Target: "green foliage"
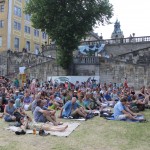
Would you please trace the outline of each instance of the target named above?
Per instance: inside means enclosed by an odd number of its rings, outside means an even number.
[[[113,14],[113,10],[112,6],[109,2],[109,0],[30,0],[25,9],[25,13],[30,14],[32,15],[31,20],[33,22],[33,26],[38,29],[41,29],[42,31],[46,31],[50,38],[51,38],[56,41],[56,45],[57,43],[59,53],[58,56],[59,63],[64,69],[68,69],[69,66],[72,61],[72,54],[73,50],[75,50],[80,43],[81,39],[90,31],[92,31],[92,29],[97,23],[106,24],[104,23],[109,23],[109,19],[111,18]]]

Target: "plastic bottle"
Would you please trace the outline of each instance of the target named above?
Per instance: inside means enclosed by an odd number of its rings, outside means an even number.
[[[36,135],[36,128],[33,128],[33,135]]]

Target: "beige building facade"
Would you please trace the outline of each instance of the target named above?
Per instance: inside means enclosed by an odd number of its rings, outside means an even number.
[[[0,52],[3,51],[10,49],[13,51],[22,51],[23,48],[25,48],[30,52],[36,52],[41,50],[42,43],[43,44],[48,43],[48,37],[46,33],[32,27],[32,24],[30,20],[31,16],[27,14],[24,14],[24,8],[26,4],[30,0],[0,0]]]

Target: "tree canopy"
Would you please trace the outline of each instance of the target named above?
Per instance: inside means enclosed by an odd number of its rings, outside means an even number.
[[[72,54],[73,52],[77,47],[80,43],[81,39],[90,31],[92,31],[92,28],[98,23],[102,24],[109,23],[109,19],[112,17],[113,13],[113,8],[112,4],[109,3],[109,0],[30,0],[25,9],[25,13],[30,14],[31,14],[31,20],[33,24],[33,27],[37,29],[41,29],[42,31],[46,31],[50,38],[56,41],[56,44],[58,48],[58,61],[61,66],[65,69],[69,69],[68,68],[72,62],[73,58]]]

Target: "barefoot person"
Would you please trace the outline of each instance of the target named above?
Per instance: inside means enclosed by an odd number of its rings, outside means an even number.
[[[37,103],[37,105],[33,113],[34,116],[34,120],[37,122],[43,122],[44,123],[48,121],[52,122],[55,126],[62,124],[63,123],[58,123],[56,120],[55,112],[57,111],[53,111],[45,110],[43,109],[44,103],[42,100],[39,100]]]
[[[135,113],[134,113],[128,108],[127,103],[127,98],[126,97],[122,97],[124,98],[120,98],[122,99],[116,103],[114,107],[114,116],[116,120],[122,120],[127,119],[139,121],[144,121],[144,119],[139,119],[135,117],[139,114]]]
[[[54,126],[50,124],[43,124],[41,128],[44,130],[49,131],[56,131],[61,132],[65,131],[68,127],[68,125],[58,126]]]
[[[21,127],[20,125],[21,130],[19,131],[14,132],[18,135],[21,135],[26,134],[26,130],[28,129],[32,129],[36,128],[36,130],[40,130],[39,131],[39,134],[43,136],[46,135],[44,131],[43,130],[48,131],[54,131],[54,132],[56,131],[61,132],[65,131],[68,127],[68,125],[56,126],[55,126],[50,123],[45,123],[41,125],[42,124],[37,124],[32,122],[32,119],[28,116],[26,117],[24,117],[20,118]],[[41,131],[42,129],[42,132],[40,132]]]
[[[79,117],[83,117],[87,119],[89,119],[87,117],[87,113],[84,111],[82,107],[80,107],[80,105],[75,101],[77,100],[76,97],[73,97],[71,101],[69,101],[65,104],[61,110],[60,115],[60,117],[64,118],[65,117],[70,117],[70,116],[74,118]]]
[[[7,105],[5,106],[4,111],[4,119],[7,123],[8,122],[16,121],[16,117],[14,115],[14,111],[15,113],[16,109],[14,105],[14,100],[9,100]]]

